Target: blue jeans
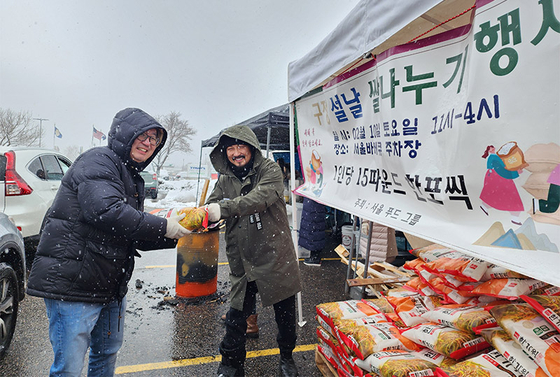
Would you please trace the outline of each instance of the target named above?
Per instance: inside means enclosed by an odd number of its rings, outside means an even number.
[[[124,324],[124,314],[126,310],[126,297],[120,302],[115,300],[107,304],[76,302],[48,299],[44,298],[46,309],[49,320],[49,335],[54,354],[54,361],[50,370],[50,376],[80,376],[83,368],[86,352],[90,347],[88,373],[88,377],[101,376],[114,376],[117,354],[123,342]]]

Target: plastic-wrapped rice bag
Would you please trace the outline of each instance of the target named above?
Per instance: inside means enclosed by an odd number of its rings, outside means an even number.
[[[365,370],[370,371],[384,377],[407,377],[416,376],[420,377],[435,376],[435,372],[437,365],[425,359],[406,351],[398,350],[392,351],[385,351],[373,353],[364,360],[356,360],[356,364]]]
[[[387,299],[392,306],[399,317],[405,324],[407,326],[413,326],[426,321],[421,315],[433,309],[437,306],[431,298],[432,297],[439,297],[437,296],[412,296],[410,297],[387,297]]]
[[[385,350],[405,349],[410,350],[420,350],[421,348],[417,344],[402,336],[398,329],[390,323],[380,323],[365,325],[355,325],[354,320],[344,320],[336,329],[339,341],[347,346],[356,358],[364,359],[373,353]]]
[[[535,310],[526,304],[508,304],[493,307],[490,311],[499,324],[522,348],[550,377],[555,377],[560,376],[560,334]]]
[[[441,257],[432,262],[426,263],[425,268],[433,273],[443,273],[453,275],[474,282],[480,281],[486,272],[489,263],[485,261],[459,252],[455,252]]]
[[[531,295],[529,296],[523,295],[520,297],[532,307],[552,325],[557,331],[560,331],[560,296]]]
[[[331,329],[327,329],[331,334],[335,335],[334,326],[334,320],[339,319],[349,319],[365,317],[377,314],[381,314],[372,306],[367,303],[367,301],[355,300],[349,300],[343,301],[323,303],[316,306],[317,315],[327,324],[322,327],[328,327]]]
[[[521,348],[521,346],[517,343],[502,329],[498,328],[499,329],[488,329],[482,330],[480,334],[498,351],[505,357],[522,376],[527,377],[547,377],[546,373],[532,360],[529,357]]]
[[[428,321],[451,327],[468,332],[474,335],[478,329],[493,327],[498,326],[496,321],[489,312],[479,307],[455,305],[444,305],[423,314],[422,317]]]
[[[428,322],[413,327],[402,332],[403,335],[416,343],[431,349],[446,356],[456,359],[460,359],[489,347],[488,342],[483,338],[464,331],[441,325],[432,322]]]
[[[448,367],[439,368],[436,373],[438,377],[524,377],[514,369],[512,364],[501,355],[498,351],[494,350],[485,354],[480,355]]]
[[[473,294],[490,296],[504,299],[513,300],[519,299],[520,296],[529,294],[535,290],[547,284],[537,279],[524,279],[510,278],[508,279],[494,279],[487,281],[475,288],[472,292]]]

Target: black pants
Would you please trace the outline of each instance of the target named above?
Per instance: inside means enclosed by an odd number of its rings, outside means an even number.
[[[252,313],[255,306],[256,294],[258,290],[255,282],[248,282],[242,312],[231,307],[226,316],[226,333],[220,345],[220,352],[222,356],[222,364],[237,368],[243,367],[245,362],[246,354],[245,346],[246,340],[247,319]],[[278,328],[277,340],[281,356],[287,358],[291,358],[293,349],[295,348],[297,336],[296,329],[295,295],[288,298],[273,305],[275,313],[275,318]]]

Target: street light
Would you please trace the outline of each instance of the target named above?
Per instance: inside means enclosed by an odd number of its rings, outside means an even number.
[[[48,121],[48,119],[44,118],[32,118],[35,120],[39,120],[40,122],[40,127],[39,144],[39,148],[41,147],[41,143],[42,129],[42,122],[44,121]]]

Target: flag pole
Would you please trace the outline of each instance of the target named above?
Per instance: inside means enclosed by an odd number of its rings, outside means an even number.
[[[95,128],[93,124],[92,128],[93,127],[92,131],[91,146],[92,147],[94,146],[93,142],[94,144],[93,137],[93,133]]]
[[[54,124],[53,133],[53,149],[55,149],[55,136],[56,124]]]

